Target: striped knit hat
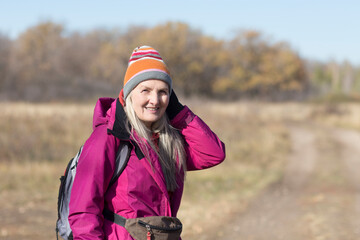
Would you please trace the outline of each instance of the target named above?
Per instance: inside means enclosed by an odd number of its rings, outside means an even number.
[[[120,93],[120,100],[122,97],[122,91],[124,100],[132,90],[141,82],[147,80],[154,79],[161,80],[168,83],[170,91],[171,93],[172,85],[172,80],[169,71],[161,57],[158,51],[153,48],[149,46],[142,46],[134,49],[130,58],[124,80],[124,85],[123,89]]]

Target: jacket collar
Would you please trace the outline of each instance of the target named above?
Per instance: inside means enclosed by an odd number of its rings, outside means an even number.
[[[112,129],[110,128],[108,128],[108,132],[110,133],[121,140],[130,140],[130,135],[127,130],[126,128],[126,124],[128,123],[126,114],[125,113],[123,106],[121,104],[118,99],[116,99],[115,120],[113,124]]]
[[[115,119],[112,128],[108,128],[108,133],[111,134],[121,140],[126,141],[130,141],[133,145],[135,148],[135,152],[138,158],[139,159],[145,158],[144,157],[144,155],[141,150],[137,143],[131,139],[130,140],[130,135],[126,128],[126,124],[130,124],[127,119],[127,116],[125,112],[123,107],[118,98],[115,100],[116,102]]]

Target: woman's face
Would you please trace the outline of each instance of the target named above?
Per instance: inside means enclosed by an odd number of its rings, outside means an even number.
[[[137,116],[140,120],[144,122],[145,126],[151,129],[151,125],[158,120],[163,116],[168,105],[170,96],[169,93],[169,88],[168,84],[160,80],[147,80],[140,83],[132,90],[131,97],[133,108]]]

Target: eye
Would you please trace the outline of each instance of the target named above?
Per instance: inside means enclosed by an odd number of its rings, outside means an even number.
[[[168,95],[168,91],[164,89],[165,90],[161,90],[158,92],[162,95]]]

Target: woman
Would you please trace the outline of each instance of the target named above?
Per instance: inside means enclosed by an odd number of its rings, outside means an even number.
[[[225,146],[206,124],[187,107],[181,104],[172,89],[172,81],[167,68],[158,52],[152,48],[145,45],[134,50],[130,58],[124,81],[124,86],[116,100],[109,98],[100,98],[95,107],[93,122],[93,132],[85,144],[78,164],[76,177],[71,193],[69,220],[73,233],[74,239],[133,239],[124,228],[105,219],[102,214],[104,207],[126,218],[132,218],[154,216],[170,216],[175,217],[179,208],[184,186],[184,176],[186,171],[205,169],[221,163],[225,157]],[[129,142],[132,146],[129,160],[126,167],[116,182],[109,187],[109,183],[115,168],[115,156],[121,141]]]

